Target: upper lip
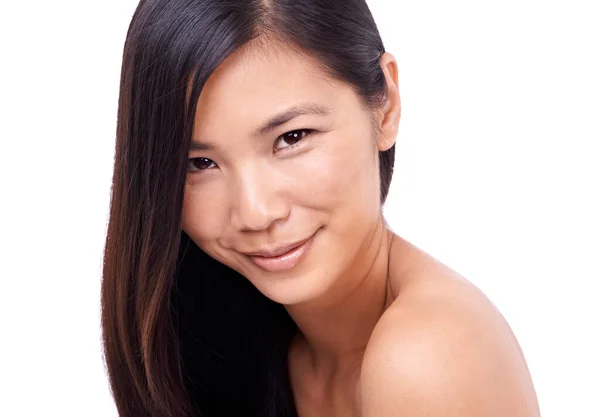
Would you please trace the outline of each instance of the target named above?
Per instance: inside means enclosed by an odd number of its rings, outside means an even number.
[[[271,257],[275,257],[286,253],[302,245],[308,241],[312,236],[310,237],[294,243],[279,247],[275,248],[270,248],[252,252],[244,252],[244,254],[250,256]]]

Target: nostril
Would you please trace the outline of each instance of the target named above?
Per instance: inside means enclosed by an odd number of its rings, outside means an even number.
[[[239,204],[232,211],[231,222],[234,227],[241,231],[253,231],[266,230],[274,223],[283,220],[288,217],[289,213],[287,206],[284,202],[275,202],[273,201],[268,203],[264,202],[260,204]]]

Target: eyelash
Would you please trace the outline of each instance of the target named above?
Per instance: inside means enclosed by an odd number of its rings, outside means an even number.
[[[301,132],[305,132],[304,136],[302,137],[296,142],[291,145],[286,146],[278,150],[274,146],[273,148],[275,152],[279,152],[292,149],[298,146],[305,138],[313,133],[315,129],[298,129],[289,131],[281,135],[276,139],[275,144],[287,135],[296,133]],[[196,160],[204,160],[209,161],[213,164],[215,162],[207,158],[200,157],[196,158],[190,158],[188,161],[188,169],[191,173],[204,171],[214,168],[211,166],[208,168],[198,169],[200,168],[190,168]]]

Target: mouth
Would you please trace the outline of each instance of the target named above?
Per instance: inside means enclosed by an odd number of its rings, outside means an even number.
[[[310,247],[316,234],[316,231],[310,238],[282,247],[278,248],[275,250],[255,252],[246,254],[258,267],[268,272],[280,272],[289,270],[296,266],[306,253]]]

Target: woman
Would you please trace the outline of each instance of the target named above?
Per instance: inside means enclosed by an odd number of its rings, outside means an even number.
[[[391,180],[400,107],[396,60],[385,50],[365,0],[235,0],[141,0],[128,31],[123,60],[111,209],[106,245],[102,293],[105,355],[113,393],[121,416],[413,416],[537,416],[539,412],[528,369],[514,336],[498,311],[471,283],[391,231],[381,213]]]

